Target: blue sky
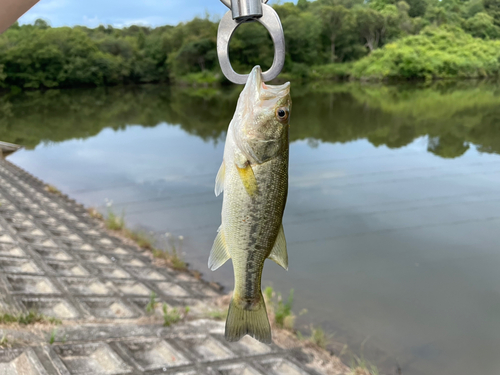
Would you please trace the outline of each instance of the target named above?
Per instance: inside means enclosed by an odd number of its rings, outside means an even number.
[[[176,24],[180,22],[189,20],[196,16],[204,16],[207,11],[214,18],[220,17],[228,9],[218,0],[115,0],[40,0],[40,2],[31,9],[20,19],[20,23],[31,23],[38,18],[46,19],[53,27],[64,26],[84,25],[94,27],[100,24],[108,24],[118,27],[126,26],[132,24],[139,24],[153,26],[168,24]]]

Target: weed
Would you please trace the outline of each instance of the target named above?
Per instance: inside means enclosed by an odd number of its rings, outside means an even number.
[[[163,310],[164,326],[169,326],[176,323],[181,320],[181,317],[179,313],[177,308],[173,308],[170,313],[168,310],[168,306],[165,302],[163,305]]]
[[[283,328],[292,331],[294,330],[296,316],[292,313],[292,309],[294,297],[294,290],[292,289],[286,302],[284,302],[282,297],[280,293],[278,293],[277,298],[275,298],[276,294],[271,287],[267,287],[264,292],[264,296],[268,309],[274,313],[274,319],[276,324],[279,328]]]
[[[45,188],[46,191],[53,194],[60,196],[62,195],[61,191],[59,190],[55,187],[51,185],[46,185]]]
[[[110,208],[108,211],[108,215],[105,221],[105,224],[108,229],[116,231],[120,231],[124,229],[125,227],[125,221],[124,219],[125,215],[123,211],[121,216],[116,215]]]
[[[177,308],[174,308],[169,311],[169,307],[165,302],[162,307],[163,313],[164,322],[164,326],[169,326],[178,322],[186,318],[188,315],[190,311],[190,307],[186,306],[182,315],[181,314]]]
[[[90,217],[96,219],[101,220],[103,219],[103,215],[96,209],[94,208],[90,208],[87,210]]]
[[[21,325],[29,325],[37,323],[44,323],[55,324],[57,325],[63,323],[59,319],[52,317],[48,317],[44,315],[38,313],[32,310],[28,311],[30,312],[24,313],[15,314],[7,313],[0,313],[0,324],[13,324],[17,323]]]
[[[170,262],[171,260],[171,263],[172,267],[177,270],[185,270],[187,266],[183,259],[181,258],[177,252],[176,248],[174,247],[172,251]]]
[[[153,255],[156,258],[162,259],[166,262],[173,268],[177,270],[187,270],[187,264],[182,258],[180,254],[180,250],[183,240],[183,236],[178,236],[178,242],[168,233],[167,237],[169,241],[169,249],[152,249]]]
[[[350,367],[352,371],[347,375],[379,375],[379,371],[377,367],[367,361],[364,357],[364,347],[366,343],[367,339],[365,339],[361,345],[361,353],[359,357],[354,354],[352,354]]]
[[[0,340],[0,348],[10,347],[10,343],[6,333],[5,333],[1,339]]]
[[[277,307],[275,311],[275,319],[276,323],[279,327],[288,329],[292,330],[294,325],[295,317],[292,313],[291,309],[293,304],[294,296],[294,290],[292,289],[286,302],[283,301],[280,293],[278,296],[278,302]]]
[[[148,314],[152,314],[155,312],[155,308],[157,304],[156,297],[157,299],[157,296],[155,292],[153,290],[150,295],[150,299],[149,302],[146,307],[146,311]]]
[[[323,349],[326,349],[329,339],[321,327],[315,327],[311,326],[311,334],[310,341],[314,344]]]
[[[57,329],[53,329],[50,336],[49,343],[51,346],[55,341],[56,337]]]
[[[227,316],[228,310],[229,309],[224,309],[226,310],[212,310],[207,312],[206,315],[210,318],[218,320],[225,320]]]
[[[138,246],[144,249],[150,250],[154,250],[152,238],[146,233],[142,231],[133,231],[126,229],[124,232],[125,236],[132,240],[136,242]]]

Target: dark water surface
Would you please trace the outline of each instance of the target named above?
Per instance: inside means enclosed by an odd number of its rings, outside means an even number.
[[[308,313],[297,321],[300,328],[312,322],[333,335],[335,341],[348,344],[358,355],[365,340],[364,355],[392,375],[399,364],[404,375],[500,375],[500,91],[497,85],[468,83],[461,85],[387,87],[331,84],[327,87],[294,87],[291,133],[290,190],[284,225],[289,248],[290,269],[287,273],[271,262],[266,263],[263,282],[284,293],[295,288],[295,312],[307,307]],[[232,269],[230,262],[213,274],[205,266],[220,221],[221,199],[213,196],[214,178],[222,159],[225,131],[235,107],[238,91],[182,90],[159,86],[124,88],[37,92],[0,97],[0,140],[26,145],[26,149],[10,156],[10,160],[84,204],[106,210],[105,199],[112,200],[115,213],[124,210],[129,227],[140,226],[158,234],[183,235],[185,259],[208,278],[232,288]]]

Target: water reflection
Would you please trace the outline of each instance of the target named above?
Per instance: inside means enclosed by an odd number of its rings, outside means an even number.
[[[500,364],[496,348],[500,347],[499,304],[500,277],[498,243],[500,164],[500,92],[491,84],[443,85],[428,87],[405,86],[391,87],[350,84],[294,88],[290,154],[290,192],[284,220],[291,266],[287,274],[271,261],[265,265],[263,283],[285,293],[293,287],[296,293],[295,311],[307,308],[309,314],[298,319],[298,325],[314,322],[360,352],[362,342],[370,336],[364,355],[391,369],[397,361],[406,375],[467,375],[473,373],[497,375]],[[38,92],[1,97],[0,140],[23,144],[29,148],[8,157],[15,163],[88,206],[103,205],[105,198],[113,199],[116,212],[125,211],[128,226],[140,225],[157,233],[171,232],[185,237],[186,259],[208,279],[221,282],[232,289],[232,269],[229,262],[216,273],[205,272],[208,254],[220,221],[221,200],[213,195],[214,178],[221,161],[224,135],[240,90],[180,89],[159,86]]]
[[[484,83],[472,85],[442,84],[429,87],[405,86],[374,86],[354,84],[295,87],[294,92],[294,107],[291,140],[308,139],[313,147],[315,140],[334,143],[366,139],[375,146],[385,145],[391,148],[399,148],[409,144],[419,137],[429,136],[428,151],[444,158],[454,158],[463,155],[473,143],[481,152],[500,153],[500,91],[497,85]],[[139,124],[145,127],[155,126],[161,123],[178,124],[184,130],[205,140],[221,140],[233,112],[240,88],[229,90],[201,89],[182,89],[165,86],[143,86],[100,89],[29,92],[16,95],[5,94],[0,99],[0,140],[21,144],[31,149],[43,142],[59,142],[75,138],[79,139],[97,135],[104,127],[119,130],[131,124]]]

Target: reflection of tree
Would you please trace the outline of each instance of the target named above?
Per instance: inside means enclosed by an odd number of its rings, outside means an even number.
[[[403,147],[420,136],[429,136],[428,150],[436,155],[449,158],[461,156],[474,143],[481,152],[500,153],[500,95],[494,87],[487,84],[450,87],[446,85],[420,88],[413,86],[364,86],[357,84],[328,86],[314,88],[294,86],[292,94],[294,101],[291,129],[291,140],[306,139],[311,145],[320,142],[348,142],[360,139],[367,139],[376,146],[383,145],[393,148]],[[58,142],[75,138],[86,138],[98,134],[103,128],[122,129],[129,125],[155,126],[163,122],[181,126],[184,130],[205,140],[219,140],[225,132],[233,114],[240,87],[229,90],[201,89],[182,89],[159,85],[136,87],[36,92],[28,92],[17,95],[9,94],[0,98],[0,140],[21,144],[31,149],[41,142]]]
[[[452,158],[457,157],[462,155],[470,148],[469,144],[458,138],[453,135],[444,135],[440,137],[433,137],[429,138],[428,147],[428,151],[433,153],[444,158]]]

